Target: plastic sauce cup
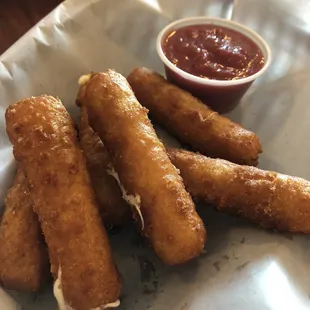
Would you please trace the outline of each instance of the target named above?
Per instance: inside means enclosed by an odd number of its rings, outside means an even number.
[[[235,107],[254,81],[266,71],[270,64],[271,60],[271,52],[269,46],[262,37],[252,30],[239,23],[227,19],[207,17],[192,17],[178,20],[166,26],[159,34],[157,38],[157,52],[165,67],[167,79],[178,86],[188,91],[200,99],[206,104],[216,111],[223,113],[229,112]],[[186,26],[195,25],[203,25],[205,24],[211,24],[216,26],[220,26],[228,28],[238,32],[247,37],[255,43],[261,51],[264,57],[264,65],[259,71],[252,75],[247,77],[234,80],[220,80],[208,79],[196,76],[186,72],[174,65],[165,55],[162,48],[163,42],[169,34],[173,31]]]

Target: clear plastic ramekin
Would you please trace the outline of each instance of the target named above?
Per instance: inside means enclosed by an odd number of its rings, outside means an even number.
[[[209,106],[220,113],[224,113],[228,112],[234,108],[254,81],[264,73],[270,65],[271,59],[271,52],[269,46],[261,36],[249,28],[239,23],[226,19],[210,17],[191,17],[178,20],[166,26],[159,34],[157,38],[157,52],[165,67],[166,75],[168,80],[193,94],[195,96],[199,98]],[[202,25],[205,24],[211,24],[216,26],[220,26],[231,29],[247,37],[255,43],[261,51],[264,57],[264,66],[256,73],[250,76],[244,78],[233,80],[220,80],[208,79],[196,76],[186,72],[174,65],[165,55],[162,46],[163,42],[167,36],[173,31],[186,26],[195,25]]]

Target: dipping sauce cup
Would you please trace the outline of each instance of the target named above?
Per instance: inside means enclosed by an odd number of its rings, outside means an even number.
[[[188,91],[200,99],[206,104],[219,113],[225,113],[231,111],[238,103],[242,97],[254,81],[266,71],[270,64],[271,60],[271,51],[264,39],[252,30],[239,23],[226,19],[206,17],[192,17],[178,20],[165,27],[159,34],[157,40],[157,51],[160,58],[164,64],[167,78],[171,82]],[[244,46],[251,44],[256,47],[263,60],[261,64],[253,74],[243,76],[232,79],[227,79],[217,78],[213,76],[209,78],[191,74],[182,69],[178,65],[178,60],[173,63],[166,55],[165,50],[167,41],[174,33],[187,27],[191,28],[198,27],[203,28],[204,25],[225,30],[238,36],[239,42],[244,40]],[[231,55],[234,56],[235,50],[238,52],[239,46],[236,50],[231,46],[223,46],[219,53],[230,48]],[[180,46],[177,50],[182,53],[187,51],[188,48]],[[215,69],[215,74],[218,65],[215,60],[211,64]],[[195,67],[195,59],[189,59]],[[223,69],[234,70],[229,67]],[[221,60],[222,54],[217,58]],[[225,34],[222,40],[225,42]],[[213,57],[213,51],[209,53]]]

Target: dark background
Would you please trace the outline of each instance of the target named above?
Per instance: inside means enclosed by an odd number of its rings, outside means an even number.
[[[46,15],[59,4],[63,1],[57,0],[0,0],[0,55],[41,19]]]

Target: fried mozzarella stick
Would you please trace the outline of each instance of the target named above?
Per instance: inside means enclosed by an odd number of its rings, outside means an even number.
[[[147,237],[158,256],[166,263],[171,265],[183,263],[199,255],[203,249],[205,241],[206,233],[202,221],[196,212],[192,199],[185,189],[177,170],[170,161],[163,145],[159,140],[152,125],[147,116],[147,111],[138,102],[125,78],[111,69],[107,72],[93,75],[85,86],[84,97],[80,100],[87,108],[90,124],[98,134],[109,151],[113,165],[112,173],[118,181],[123,191],[123,196],[134,209],[134,216],[140,215],[142,232]]]
[[[160,75],[145,68],[137,68],[129,75],[127,79],[140,103],[148,109],[152,118],[169,132],[177,137],[180,141],[189,145],[194,149],[210,157],[226,159],[239,164],[257,165],[258,161],[258,154],[262,152],[260,141],[254,133],[243,128],[229,119],[218,114],[187,92],[170,83]]]
[[[60,101],[50,96],[43,95],[26,99],[9,106],[6,112],[6,123],[8,135],[14,147],[14,154],[16,159],[21,165],[26,176],[34,204],[34,209],[38,216],[48,247],[51,264],[51,271],[56,280],[54,286],[54,293],[61,309],[73,309],[77,310],[100,309],[110,306],[117,306],[121,287],[119,275],[112,258],[108,237],[101,221],[88,175],[84,156],[79,148],[73,121]]]
[[[114,177],[108,174],[107,171],[111,162],[109,155],[107,151],[99,137],[90,126],[88,122],[88,117],[86,107],[81,107],[81,114],[79,132],[80,145],[86,158],[87,167],[95,194],[96,196],[100,212],[105,224],[109,227],[120,226],[124,224],[128,218],[129,207],[123,198],[122,200],[122,194],[117,182]]]
[[[221,159],[212,159],[199,154],[183,150],[174,149],[170,149],[168,153],[172,162],[180,171],[187,189],[191,194],[195,200],[204,202],[214,205],[220,211],[243,217],[264,228],[287,232],[301,233],[310,234],[310,182],[300,178],[285,175],[274,172],[261,170],[254,167],[237,165]]]
[[[37,216],[33,210],[33,204],[30,195],[26,179],[21,169],[19,168],[14,180],[13,186],[8,190],[5,202],[5,206],[0,227],[0,284],[9,289],[24,291],[34,292],[38,291],[47,279],[49,272],[49,261],[46,246],[45,248],[44,239]]]

